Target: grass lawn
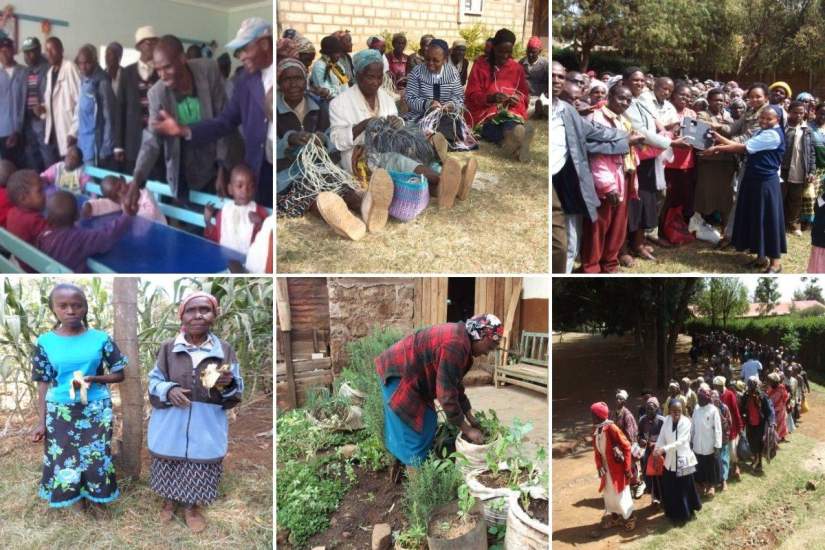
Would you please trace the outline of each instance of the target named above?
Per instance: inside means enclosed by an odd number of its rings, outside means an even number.
[[[404,223],[392,220],[382,232],[366,236],[356,243],[337,236],[317,215],[310,214],[298,219],[277,219],[277,260],[279,273],[384,273],[388,272],[427,273],[544,273],[548,271],[548,121],[530,121],[537,128],[532,148],[532,159],[528,164],[505,160],[499,155],[496,146],[484,142],[476,152],[454,154],[463,164],[470,155],[478,159],[479,167],[475,183],[468,199],[447,210],[439,210],[434,201],[415,221]]]
[[[689,244],[669,249],[655,247],[656,262],[637,259],[633,268],[620,268],[621,273],[756,273],[757,271],[743,266],[755,257],[751,254],[740,253],[731,248],[724,251],[715,250],[712,244],[696,240]],[[804,232],[802,236],[787,235],[788,253],[782,257],[783,273],[806,273],[812,238],[809,232]]]

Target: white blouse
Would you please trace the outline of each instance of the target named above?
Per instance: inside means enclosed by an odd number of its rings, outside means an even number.
[[[354,146],[364,143],[364,132],[360,134],[356,140],[352,138],[352,128],[365,119],[375,117],[398,116],[395,100],[380,87],[377,93],[377,112],[372,111],[357,84],[337,96],[330,104],[330,140],[336,149],[341,152],[341,167],[349,173],[352,173],[352,158]]]

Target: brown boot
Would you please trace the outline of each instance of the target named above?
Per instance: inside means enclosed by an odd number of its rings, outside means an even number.
[[[185,521],[187,525],[193,533],[199,533],[205,530],[207,525],[206,521],[199,508],[195,505],[190,507],[186,507],[184,512],[185,516]]]
[[[165,500],[162,509],[159,514],[159,518],[162,524],[167,524],[173,520],[176,507],[174,501],[169,500]]]

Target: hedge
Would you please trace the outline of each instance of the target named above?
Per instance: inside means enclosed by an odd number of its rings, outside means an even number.
[[[757,342],[771,345],[777,347],[781,344],[783,334],[791,330],[796,331],[800,344],[798,355],[799,361],[809,373],[816,374],[819,380],[825,377],[825,317],[808,317],[797,315],[729,320],[724,330],[740,337],[748,338]],[[685,325],[685,333],[706,333],[711,332],[711,321],[706,318],[688,320]],[[721,325],[717,324],[714,330],[722,330]]]

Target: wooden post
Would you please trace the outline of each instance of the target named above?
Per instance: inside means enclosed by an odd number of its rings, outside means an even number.
[[[123,438],[118,467],[118,477],[136,479],[140,476],[141,466],[141,453],[143,442],[143,417],[144,395],[142,390],[137,332],[138,314],[137,304],[138,278],[132,277],[116,277],[113,282],[114,334],[114,338],[122,353],[128,357],[129,363],[125,371],[125,377],[119,388],[123,413]]]
[[[503,341],[510,343],[510,333],[512,329],[515,315],[518,304],[520,300],[523,282],[522,278],[514,278],[510,294],[508,298],[507,307],[503,323]],[[502,356],[502,364],[506,366],[508,357],[508,352],[506,348]]]
[[[276,301],[278,317],[279,352],[284,360],[287,380],[287,395],[292,408],[297,408],[298,404],[297,400],[294,367],[292,359],[291,338],[291,312],[287,282],[287,278],[282,277],[277,279],[276,292]]]

